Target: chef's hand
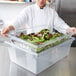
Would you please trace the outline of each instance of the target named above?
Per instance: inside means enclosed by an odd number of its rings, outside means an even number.
[[[67,29],[67,34],[73,34],[73,36],[76,36],[76,28],[75,27],[71,27]]]
[[[15,29],[14,28],[12,25],[8,26],[7,28],[3,28],[1,32],[1,35],[5,37],[9,37],[8,36],[7,34],[11,31]]]

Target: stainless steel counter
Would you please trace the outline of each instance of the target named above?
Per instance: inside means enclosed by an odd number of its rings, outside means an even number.
[[[0,55],[1,56],[0,59],[0,69],[1,67],[0,72],[0,76],[76,76],[76,48],[75,47],[73,48],[72,46],[69,56],[66,57],[55,64],[44,71],[37,75],[34,74],[28,71],[23,68],[22,68],[19,66],[11,62],[12,63],[10,63],[8,55],[8,53],[4,55],[3,55],[3,50],[2,52],[0,51],[1,52]],[[5,53],[7,51],[5,50],[4,50]],[[3,56],[3,58],[1,57]]]

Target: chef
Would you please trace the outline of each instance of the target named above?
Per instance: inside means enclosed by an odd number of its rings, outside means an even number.
[[[7,37],[7,33],[8,33],[13,30],[18,30],[19,28],[24,26],[25,25],[27,33],[36,32],[37,32],[43,28],[47,28],[51,30],[50,32],[53,32],[53,28],[54,29],[64,34],[69,33],[76,32],[76,28],[75,27],[71,27],[69,26],[60,18],[55,10],[51,8],[46,4],[46,0],[36,0],[36,3],[32,5],[25,7],[22,11],[12,23],[7,27],[2,29],[1,34],[2,35],[6,37]]]

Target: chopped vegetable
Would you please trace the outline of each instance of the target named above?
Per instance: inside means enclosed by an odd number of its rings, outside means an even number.
[[[34,44],[38,44],[38,45],[42,43],[51,39],[54,39],[63,35],[63,34],[56,32],[55,31],[52,35],[50,32],[50,30],[46,29],[41,30],[40,32],[36,33],[31,33],[27,35],[24,35],[22,32],[19,37],[20,38],[24,40],[26,40]]]

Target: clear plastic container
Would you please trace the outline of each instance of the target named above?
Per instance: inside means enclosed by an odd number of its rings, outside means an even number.
[[[11,39],[11,42],[7,42],[6,40],[5,44],[6,42],[9,46],[10,44],[9,51],[10,60],[13,62],[26,69],[29,71],[33,72],[33,73],[37,74],[43,71],[47,68],[51,66],[63,58],[69,54],[71,43],[73,42],[74,38],[73,38],[68,35],[63,35],[54,39],[47,41],[38,45],[33,44],[25,40],[23,40],[17,37],[18,36],[15,36],[20,34],[18,33],[20,32],[16,33],[16,35],[15,35],[9,35]],[[26,33],[25,30],[24,33]]]

